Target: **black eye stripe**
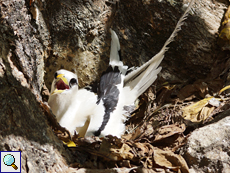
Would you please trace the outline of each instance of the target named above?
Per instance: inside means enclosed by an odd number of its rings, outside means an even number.
[[[70,83],[77,83],[77,80],[74,78],[73,77],[70,81]]]
[[[57,75],[57,71],[56,73],[55,71],[54,78],[57,79],[58,73]]]
[[[70,86],[77,85],[78,83],[76,78],[72,78],[69,83]]]

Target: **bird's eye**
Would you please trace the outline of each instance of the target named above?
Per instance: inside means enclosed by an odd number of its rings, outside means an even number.
[[[57,71],[56,73],[55,71],[54,78],[57,79],[58,73],[57,75]]]
[[[78,79],[72,78],[69,83],[70,88],[71,87],[78,84],[77,80]]]

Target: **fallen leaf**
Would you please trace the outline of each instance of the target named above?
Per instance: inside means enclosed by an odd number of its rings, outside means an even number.
[[[156,101],[158,105],[162,105],[166,102],[169,101],[170,97],[170,96],[176,87],[176,85],[169,86],[168,84],[168,86],[164,86],[160,88],[160,89],[157,93]]]
[[[169,151],[165,151],[158,149],[157,148],[154,152],[153,159],[156,165],[179,172],[179,171],[183,173],[189,173],[189,169],[187,164],[185,160],[184,160],[182,156],[172,153],[174,152]]]
[[[183,124],[179,126],[178,126],[174,124],[170,125],[167,125],[162,127],[158,129],[158,132],[155,137],[154,142],[159,141],[174,135],[179,133],[180,134],[184,132],[186,128],[184,124]]]
[[[204,98],[205,96],[208,92],[209,91],[207,83],[206,83],[202,81],[197,81],[195,82],[194,83],[194,84],[187,85],[180,90],[178,94],[178,96],[180,100],[184,100],[189,97],[194,96],[192,97],[197,96]]]
[[[227,86],[223,88],[219,91],[219,95],[223,92],[228,89],[230,89],[230,85]]]
[[[207,119],[211,114],[214,110],[216,108],[214,107],[203,107],[200,113],[198,118],[196,119],[199,119],[203,121]]]
[[[132,153],[132,149],[128,145],[124,143],[120,148],[114,145],[110,146],[110,144],[106,142],[107,143],[103,142],[102,143],[102,144],[99,152],[104,153],[107,157],[108,158],[114,161],[125,160],[132,160],[134,156]]]
[[[205,112],[208,113],[212,113],[209,111],[203,111],[203,113],[202,110],[207,105],[208,105],[209,100],[213,98],[214,97],[210,97],[203,99],[195,103],[185,107],[185,108],[182,109],[183,113],[183,115],[182,115],[184,119],[189,120],[193,122],[200,122],[205,120],[209,115],[205,114]],[[202,112],[202,115],[201,113],[200,115],[201,112]]]

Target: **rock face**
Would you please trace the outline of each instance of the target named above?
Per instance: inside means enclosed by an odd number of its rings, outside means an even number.
[[[197,79],[205,78],[207,74],[209,74],[213,64],[216,59],[216,47],[216,35],[222,19],[226,5],[220,2],[213,3],[213,0],[201,0],[195,2],[189,15],[177,37],[174,39],[176,40],[169,45],[170,48],[161,64],[162,68],[160,76],[169,81],[176,80],[189,81],[192,83]],[[118,34],[121,42],[121,50],[124,56],[124,62],[129,66],[135,66],[140,65],[145,62],[157,53],[161,48],[173,30],[178,20],[188,5],[188,1],[160,1],[146,0],[142,1],[134,0],[120,1],[118,11],[113,24],[115,30]]]
[[[61,141],[55,136],[48,124],[47,119],[43,111],[40,107],[39,102],[43,102],[40,94],[44,79],[44,54],[43,45],[40,41],[39,34],[34,26],[35,24],[31,17],[31,15],[28,11],[28,1],[5,0],[0,2],[0,74],[0,96],[1,100],[0,105],[0,151],[21,151],[22,160],[21,160],[22,172],[44,172],[48,171],[53,172],[61,172],[67,167],[68,155],[63,146]],[[62,154],[64,154],[66,159],[63,159]]]
[[[206,172],[211,173],[217,172],[226,173],[230,172],[230,145],[229,147],[230,139],[230,118],[229,116],[222,119],[215,123],[206,126],[201,128],[194,131],[188,139],[188,143],[186,145],[182,150],[181,153],[190,167],[190,173],[197,172]]]
[[[65,68],[69,70],[78,72],[80,82],[84,85],[97,79],[108,63],[110,36],[108,30],[111,26],[118,34],[121,42],[124,64],[131,66],[136,66],[145,62],[158,52],[175,27],[176,23],[185,9],[187,2],[169,0],[165,1],[143,0],[132,0],[121,1],[117,10],[114,1],[102,0],[95,1],[87,0],[61,0],[57,1],[47,0],[1,0],[0,5],[0,132],[0,151],[22,151],[22,172],[63,172],[67,167],[67,163],[72,162],[71,155],[53,133],[48,123],[47,118],[39,105],[42,101],[41,92],[44,83],[49,87],[52,80],[54,71],[61,68]],[[229,1],[197,0],[190,15],[174,43],[170,45],[170,49],[162,63],[163,69],[162,73],[163,81],[168,79],[173,80],[173,75],[178,79],[191,81],[198,78],[202,78],[208,74],[220,50],[215,50],[215,40],[224,10]],[[228,156],[227,152],[229,135],[227,135],[228,126],[222,121],[220,126],[213,124],[217,129],[213,135],[208,131],[203,131],[217,138],[203,146],[202,140],[205,136],[196,134],[191,136],[197,137],[197,144],[202,146],[205,154],[201,155],[202,151],[198,149],[191,138],[184,155],[193,170],[201,168],[215,172],[219,170],[227,171]],[[222,130],[217,128],[226,128],[224,135]],[[222,138],[216,136],[222,134]],[[213,152],[211,146],[216,149]],[[208,142],[210,137],[206,137]]]
[[[58,4],[50,0],[37,4],[38,10],[42,15],[37,17],[37,21],[41,21],[43,15],[45,27],[40,27],[40,33],[48,33],[46,37],[42,37],[43,42],[49,47],[48,56],[45,60],[45,69],[46,73],[44,79],[48,89],[52,81],[54,72],[62,67],[77,73],[81,87],[99,79],[100,74],[107,68],[109,58],[110,34],[107,29],[112,27],[117,33],[121,43],[121,49],[124,63],[130,67],[140,65],[147,61],[159,51],[175,27],[179,19],[188,5],[189,1],[165,1],[143,0],[145,1],[133,0],[121,1],[115,5],[117,1],[72,1],[62,0]],[[164,78],[162,82],[174,80],[193,83],[197,79],[204,78],[209,74],[216,57],[220,53],[216,49],[216,35],[220,26],[226,4],[220,1],[213,3],[212,0],[195,1],[189,16],[175,40],[171,45],[161,65],[163,67],[161,75]]]
[[[49,0],[38,5],[37,8],[41,13],[41,20],[44,15],[45,26],[47,26],[50,37],[49,41],[51,49],[49,56],[45,61],[45,69],[47,73],[45,79],[46,84],[49,88],[52,81],[54,72],[62,68],[69,70],[77,74],[80,86],[83,86],[99,79],[100,74],[106,69],[109,59],[109,45],[103,46],[107,43],[109,43],[108,38],[106,42],[106,36],[109,35],[108,30],[111,27],[109,23],[115,4],[104,1],[106,0],[94,1],[76,1],[64,0],[59,3]],[[38,21],[40,21],[39,17]]]

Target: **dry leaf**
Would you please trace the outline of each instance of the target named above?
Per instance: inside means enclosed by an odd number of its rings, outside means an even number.
[[[168,86],[164,86],[157,92],[156,103],[157,101],[158,105],[162,105],[166,102],[169,101],[170,96],[176,87],[176,85],[169,86],[169,85]]]
[[[128,145],[124,143],[121,147],[117,147],[116,145],[111,145],[111,143],[108,143],[110,142],[103,140],[99,152],[102,154],[106,155],[107,157],[108,158],[114,161],[125,160],[132,160],[134,156],[132,153],[132,149]]]
[[[138,142],[133,144],[134,150],[136,151],[135,155],[136,153],[137,157],[141,158],[145,157],[144,158],[150,157],[148,156],[152,156],[152,155],[154,148],[151,144],[147,143],[142,143]]]
[[[214,97],[208,97],[210,98],[206,98],[197,102],[182,109],[183,113],[183,115],[181,115],[185,118],[183,119],[189,120],[193,122],[200,122],[205,120],[209,115],[207,115],[207,113],[212,113],[209,111],[205,110],[202,112],[202,109],[204,109],[205,106],[208,105],[209,100],[213,98]],[[201,115],[201,111],[202,113]],[[205,113],[206,112],[206,115]]]
[[[161,166],[159,167],[164,167],[168,169],[172,169],[178,172],[181,171],[179,172],[185,173],[189,173],[189,169],[186,162],[183,158],[182,156],[172,153],[174,152],[169,151],[165,151],[158,149],[154,151],[154,154],[153,159],[156,165]]]
[[[91,160],[87,160],[83,163],[84,167],[95,168],[95,163],[103,165],[108,168],[114,168],[114,164],[119,165],[122,167],[133,168],[140,165],[144,168],[155,170],[159,169],[170,172],[169,171],[173,172],[174,171],[185,173],[189,172],[188,171],[188,167],[186,163],[183,158],[179,155],[175,154],[171,151],[164,151],[158,148],[153,146],[149,143],[144,143],[128,141],[126,140],[111,136],[108,136],[102,139],[96,138],[89,139],[91,138],[84,138],[76,139],[75,143],[77,144],[77,147],[71,149],[79,152],[77,154],[82,151],[86,151],[91,154],[89,155]],[[183,131],[184,129],[176,129],[178,133]]]
[[[178,94],[179,99],[182,100],[183,100],[189,97],[199,96],[203,98],[205,97],[205,96],[208,92],[209,91],[207,83],[206,83],[202,81],[197,81],[193,84],[187,85],[181,89],[179,93]]]
[[[168,150],[175,151],[186,142],[186,138],[184,134],[182,133],[184,132],[186,128],[185,124],[177,125],[173,124],[171,125],[167,125],[160,128],[154,137],[155,137],[152,143],[153,143],[154,146],[158,146],[160,148],[164,150]]]
[[[219,93],[220,94],[225,91],[225,90],[230,89],[230,85],[229,85],[225,87],[220,90]]]
[[[159,141],[163,139],[167,138],[176,134],[180,134],[184,132],[186,128],[184,124],[183,124],[180,126],[178,126],[174,124],[170,125],[164,126],[158,129],[158,132],[156,136],[155,137],[154,142]]]
[[[216,107],[203,107],[199,115],[198,119],[199,119],[203,121],[207,119],[211,114],[215,108]]]

